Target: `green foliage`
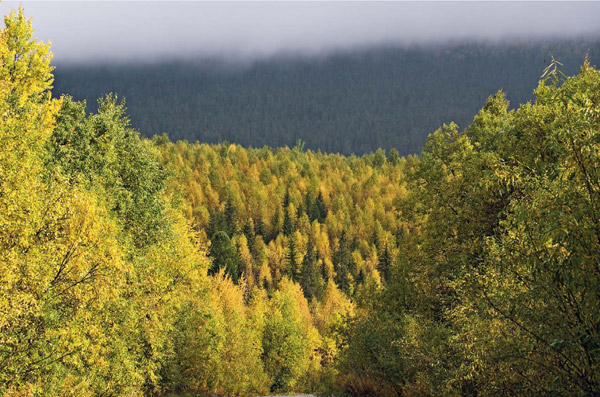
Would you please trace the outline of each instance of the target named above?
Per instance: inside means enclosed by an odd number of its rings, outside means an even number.
[[[213,260],[212,266],[210,267],[209,274],[214,274],[219,273],[220,269],[224,269],[226,274],[230,275],[234,282],[237,282],[241,274],[241,269],[239,269],[239,259],[235,248],[231,241],[225,232],[221,231],[216,233],[211,241],[211,245],[209,253],[210,256]]]
[[[600,391],[600,110],[600,73],[586,61],[576,77],[566,77],[555,60],[547,67],[535,92],[536,100],[512,112],[502,91],[492,96],[463,132],[452,122],[431,134],[421,155],[402,158],[392,149],[387,157],[383,148],[361,158],[308,152],[300,140],[293,149],[244,149],[236,145],[170,143],[166,136],[144,141],[129,125],[124,106],[113,94],[100,99],[97,113],[86,115],[85,105],[69,98],[53,99],[49,47],[32,39],[32,27],[21,11],[7,16],[0,37],[0,379],[0,395],[102,395],[220,394],[242,396],[301,391],[358,395],[598,395]]]
[[[160,391],[160,371],[166,357],[172,354],[169,339],[173,310],[187,295],[187,291],[201,280],[206,267],[200,247],[179,212],[173,208],[163,189],[164,177],[155,151],[133,131],[127,129],[122,107],[111,96],[102,102],[99,114],[85,117],[84,106],[65,98],[59,101],[51,99],[49,90],[52,79],[48,46],[33,41],[31,26],[21,10],[6,17],[0,47],[2,59],[0,101],[3,117],[1,132],[0,175],[0,289],[0,393],[50,395],[136,394]]]
[[[74,181],[82,177],[89,183],[88,187],[95,187],[104,191],[102,196],[108,198],[107,207],[114,211],[126,232],[131,234],[137,247],[157,242],[166,236],[160,234],[164,231],[164,205],[160,193],[164,186],[165,174],[152,148],[146,143],[141,141],[138,133],[128,127],[129,120],[124,116],[125,110],[123,103],[118,104],[116,96],[109,95],[99,101],[99,113],[86,118],[85,113],[85,103],[75,103],[68,97],[63,99],[63,105],[57,119],[57,126],[51,137],[49,167],[56,169]]]
[[[408,171],[411,193],[406,203],[414,232],[399,242],[405,256],[393,270],[390,282],[379,298],[383,304],[374,306],[354,325],[348,335],[349,346],[341,359],[339,383],[353,395],[375,394],[560,395],[594,395],[599,392],[598,303],[598,220],[596,207],[598,150],[600,73],[585,63],[576,77],[566,78],[553,62],[535,91],[536,101],[510,113],[503,93],[492,96],[464,133],[452,123],[431,135],[423,153]]]
[[[195,293],[195,299],[181,309],[177,316],[175,339],[175,355],[165,368],[166,374],[166,382],[169,391],[177,394],[190,393],[215,393],[239,396],[268,393],[269,379],[266,375],[260,358],[263,351],[261,345],[262,323],[253,321],[252,316],[264,316],[260,306],[245,306],[243,299],[243,293],[240,287],[235,285],[220,272],[204,289]]]
[[[265,369],[273,381],[270,387],[270,392],[282,392],[293,391],[311,365],[316,333],[310,322],[310,315],[307,304],[299,287],[289,281],[285,280],[281,283],[280,290],[275,293],[270,303],[270,307],[263,334],[263,349]]]
[[[317,257],[315,251],[313,242],[309,240],[306,252],[302,262],[300,278],[300,284],[305,296],[309,302],[315,299],[319,300],[322,294],[323,284],[323,279],[317,267]]]

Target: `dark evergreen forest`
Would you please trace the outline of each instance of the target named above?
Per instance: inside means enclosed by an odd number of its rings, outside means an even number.
[[[587,52],[592,62],[600,58],[600,42],[582,40],[541,43],[503,44],[460,44],[430,47],[398,48],[385,47],[361,51],[339,53],[317,58],[282,56],[241,65],[226,61],[208,60],[112,65],[61,65],[56,69],[54,95],[68,93],[78,100],[86,100],[90,111],[95,111],[96,98],[112,91],[125,98],[133,126],[147,136],[167,133],[171,139],[217,143],[228,141],[248,147],[277,146],[293,146],[299,138],[305,142],[308,149],[347,154],[361,154],[382,149],[396,148],[401,155],[419,153],[428,133],[453,120],[463,129],[483,105],[490,93],[502,89],[515,107],[532,99],[531,87],[536,86],[541,71],[550,63],[553,56],[564,64],[563,69],[567,75],[576,74]]]

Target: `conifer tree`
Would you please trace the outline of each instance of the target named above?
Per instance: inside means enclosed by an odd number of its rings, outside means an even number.
[[[297,258],[298,252],[295,241],[292,235],[288,240],[288,246],[286,254],[286,271],[289,278],[294,281],[297,281],[299,276],[298,271],[299,266],[298,265],[298,260]]]
[[[322,224],[327,216],[327,208],[325,205],[322,193],[319,189],[319,192],[316,199],[316,202],[315,202],[318,214],[318,221]]]
[[[315,299],[319,299],[321,294],[322,285],[322,279],[320,276],[317,266],[317,257],[314,249],[314,245],[311,239],[309,239],[306,253],[303,258],[300,279],[300,286],[301,284],[305,296],[309,302]]]
[[[343,231],[339,241],[339,246],[334,256],[335,281],[339,288],[346,293],[350,295],[350,280],[352,267],[353,267],[351,255],[350,245],[347,239],[345,230]]]
[[[236,284],[241,274],[241,270],[239,267],[239,260],[236,249],[226,232],[222,231],[218,231],[211,240],[211,245],[209,254],[213,261],[213,262],[210,268],[210,274],[217,274],[220,269],[224,269],[226,274],[230,276]]]
[[[383,251],[380,256],[378,260],[378,269],[386,283],[389,282],[390,278],[391,264],[391,258],[387,243],[386,243]]]

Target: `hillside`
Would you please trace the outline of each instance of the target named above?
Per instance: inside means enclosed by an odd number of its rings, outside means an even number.
[[[514,106],[532,99],[532,93],[541,73],[553,56],[562,62],[565,74],[575,74],[587,51],[593,62],[600,59],[600,43],[590,41],[493,45],[469,44],[408,48],[383,48],[335,54],[318,58],[281,57],[242,64],[213,60],[115,65],[58,65],[54,94],[68,93],[78,100],[86,99],[92,111],[99,96],[113,91],[127,100],[132,125],[148,137],[166,132],[171,139],[217,143],[228,141],[250,147],[294,145],[300,138],[309,149],[348,154],[395,148],[403,155],[420,152],[428,133],[453,120],[464,129],[491,93],[503,88]]]

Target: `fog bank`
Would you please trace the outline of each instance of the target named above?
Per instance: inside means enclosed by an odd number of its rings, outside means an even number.
[[[600,3],[596,2],[270,2],[68,2],[9,2],[0,3],[0,11],[6,13],[22,4],[27,15],[33,18],[36,38],[51,42],[56,62],[115,61],[180,59],[204,57],[223,57],[231,59],[257,59],[284,53],[311,55],[323,54],[335,50],[343,50],[388,44],[397,45],[439,43],[447,41],[472,40],[496,41],[509,39],[530,40],[600,35]]]

